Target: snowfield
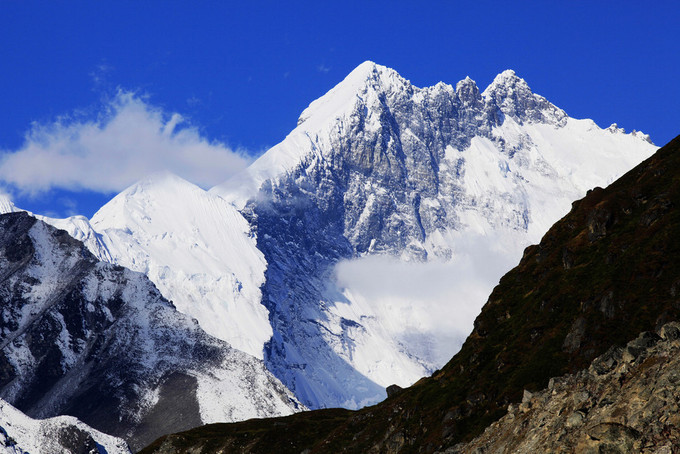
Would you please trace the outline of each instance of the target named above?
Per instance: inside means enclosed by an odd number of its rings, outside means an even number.
[[[628,134],[614,125],[604,130],[590,120],[577,120],[532,91],[513,71],[501,72],[483,93],[469,77],[455,84],[418,88],[391,69],[367,61],[301,113],[297,128],[239,175],[207,191],[170,174],[156,174],[123,191],[88,220],[80,216],[62,220],[41,218],[82,240],[96,257],[146,274],[178,310],[196,319],[204,331],[265,362],[267,368],[309,408],[342,406],[356,408],[383,400],[386,386],[395,383],[405,387],[442,366],[454,355],[472,328],[472,322],[500,277],[517,263],[525,247],[538,241],[551,225],[568,212],[572,202],[596,186],[606,186],[658,149],[639,131]],[[210,414],[220,411],[206,399],[201,406]],[[15,210],[9,201],[0,202],[0,209]]]

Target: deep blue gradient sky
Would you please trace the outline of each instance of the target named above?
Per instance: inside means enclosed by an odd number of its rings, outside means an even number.
[[[95,117],[118,89],[143,94],[145,101],[169,114],[179,112],[206,138],[256,155],[283,139],[294,126],[300,112],[366,59],[391,67],[419,87],[442,81],[453,84],[469,75],[483,90],[497,73],[510,67],[534,89],[575,118],[592,118],[603,128],[614,122],[628,131],[635,129],[647,132],[658,146],[680,133],[680,6],[673,1],[621,2],[393,1],[293,2],[265,1],[232,2],[124,1],[34,2],[0,2],[0,116],[0,149],[7,153],[21,148],[31,124],[49,124],[64,116]],[[35,195],[13,194],[18,206],[39,212],[63,215],[76,212],[89,216],[113,194],[54,190]]]

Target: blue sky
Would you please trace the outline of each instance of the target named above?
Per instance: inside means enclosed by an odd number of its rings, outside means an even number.
[[[674,2],[506,2],[463,1],[419,2],[393,1],[295,2],[63,1],[6,1],[0,3],[0,85],[2,89],[0,139],[3,167],[0,185],[23,208],[59,216],[77,213],[89,216],[136,175],[133,169],[154,170],[164,158],[188,169],[186,178],[205,186],[240,169],[250,157],[279,142],[295,125],[299,113],[312,101],[326,92],[362,61],[369,60],[394,68],[418,87],[442,81],[453,84],[469,75],[482,89],[502,70],[512,68],[535,90],[576,118],[592,118],[603,128],[614,122],[628,130],[646,131],[659,146],[680,133],[678,109],[680,98],[680,7]],[[87,159],[65,159],[63,166],[52,162],[9,159],[18,151],[34,157],[68,146],[99,150]],[[148,144],[144,152],[133,148],[133,143]],[[185,163],[189,152],[201,158]],[[39,173],[32,167],[45,165]],[[117,151],[128,146],[127,154]]]

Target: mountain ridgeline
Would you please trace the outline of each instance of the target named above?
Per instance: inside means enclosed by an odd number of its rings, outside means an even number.
[[[388,385],[406,386],[442,367],[462,345],[482,305],[501,276],[517,263],[525,246],[534,243],[591,187],[607,185],[657,150],[645,134],[612,126],[604,130],[590,120],[576,120],[535,92],[511,70],[502,73],[483,91],[468,77],[454,85],[439,83],[431,87],[417,88],[394,70],[366,61],[301,113],[296,128],[237,177],[207,191],[170,173],[151,175],[117,195],[91,218],[41,219],[83,241],[96,258],[145,274],[180,312],[196,319],[205,332],[256,358],[308,408],[342,407],[354,410],[384,400]],[[203,422],[233,421],[237,416],[216,404],[202,411]],[[0,197],[0,211],[17,210]],[[287,410],[269,413],[269,417],[288,414]]]
[[[268,420],[254,420],[228,425],[212,425],[161,438],[143,453],[196,452],[214,452],[223,449],[230,452],[369,452],[402,453],[443,451],[478,435],[492,422],[504,415],[509,404],[520,402],[524,390],[537,391],[547,386],[550,378],[580,371],[614,345],[622,345],[636,338],[640,332],[659,330],[665,323],[680,320],[680,213],[677,204],[680,198],[680,136],[605,189],[595,187],[585,198],[573,203],[571,211],[547,232],[539,244],[527,248],[519,264],[502,278],[474,323],[474,329],[457,355],[439,371],[408,388],[397,392],[380,404],[357,411],[321,410]]]
[[[576,120],[541,96],[532,92],[526,82],[511,71],[500,73],[483,93],[469,77],[452,86],[442,83],[423,88],[416,87],[393,70],[367,61],[302,113],[295,131],[255,162],[245,173],[258,191],[245,202],[242,212],[250,222],[267,265],[262,291],[262,304],[267,308],[273,333],[263,352],[268,367],[310,409],[337,406],[354,409],[383,400],[385,387],[395,382],[404,387],[445,364],[470,331],[473,315],[463,321],[463,313],[476,314],[498,279],[519,260],[523,247],[539,240],[541,235],[568,210],[570,203],[595,185],[606,185],[656,150],[641,133],[624,134],[618,128],[600,129],[591,120]],[[409,294],[402,306],[390,299],[377,301],[352,280],[339,284],[335,275],[339,263],[359,264],[368,257],[386,257],[401,263],[458,263],[478,237],[486,248],[492,249],[494,258],[485,262],[481,251],[472,252],[475,261],[489,275],[478,297],[470,297],[469,282],[461,273],[448,275],[449,289],[457,292],[442,311],[428,299]],[[210,190],[232,201],[234,182]],[[374,267],[363,266],[362,273],[380,278]],[[434,325],[443,327],[437,335],[429,328]],[[452,317],[452,307],[465,307]]]
[[[132,449],[139,449],[164,433],[190,428],[212,420],[205,416],[218,411],[222,420],[291,413],[299,406],[285,387],[266,371],[262,362],[205,333],[192,318],[178,312],[143,274],[97,260],[81,242],[24,212],[0,215],[0,329],[0,397],[32,418],[72,415],[98,430],[124,438]]]
[[[288,415],[305,409],[342,408],[266,422],[252,420],[236,426],[205,427],[187,437],[221,434],[205,450],[263,451],[340,450],[431,451],[472,435],[501,414],[522,387],[537,387],[551,375],[592,359],[604,337],[625,313],[620,289],[578,298],[583,315],[559,297],[572,291],[542,278],[553,271],[537,271],[525,288],[515,284],[491,298],[459,356],[444,367],[473,328],[473,321],[500,277],[519,261],[526,246],[536,242],[589,188],[608,185],[657,150],[645,134],[575,119],[530,89],[512,70],[504,71],[482,92],[471,79],[419,89],[392,69],[366,61],[301,113],[296,128],[239,175],[207,191],[170,173],[153,174],[122,191],[89,219],[82,216],[60,219],[26,215],[0,195],[0,222],[0,292],[3,313],[0,352],[0,397],[35,419],[70,413],[93,427],[123,437],[135,450],[159,435],[209,423]],[[588,246],[606,244],[610,228],[626,221],[622,214],[597,211],[589,225]],[[582,269],[577,244],[560,251],[563,280],[580,287]],[[533,256],[547,268],[552,256],[530,249],[520,267]],[[534,284],[553,285],[554,295],[538,297]],[[390,398],[383,404],[355,413],[350,411],[383,401],[391,384]],[[623,248],[607,258],[614,267],[625,254]],[[168,437],[163,443],[182,443],[189,439]],[[601,314],[602,320],[588,316],[590,310]],[[431,374],[406,391],[398,391]],[[520,328],[531,328],[528,340]]]

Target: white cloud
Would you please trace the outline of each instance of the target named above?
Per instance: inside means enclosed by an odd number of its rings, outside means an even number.
[[[470,234],[461,239],[452,259],[446,262],[434,261],[420,263],[404,262],[395,257],[383,256],[369,256],[341,262],[335,267],[335,283],[342,294],[366,312],[361,314],[368,319],[377,318],[395,339],[408,345],[412,353],[440,367],[456,353],[472,329],[474,320],[502,275],[515,265],[521,255],[523,244],[515,241],[515,236],[510,232],[507,237],[476,237]]]
[[[96,120],[59,120],[51,124],[34,124],[26,135],[24,144],[19,150],[3,152],[0,158],[0,180],[24,193],[35,194],[55,188],[74,190],[90,190],[103,193],[118,192],[150,173],[167,170],[204,187],[209,187],[227,179],[244,168],[250,162],[245,154],[233,151],[220,142],[207,141],[196,128],[188,126],[180,114],[167,115],[160,109],[150,105],[136,95],[120,91]]]

